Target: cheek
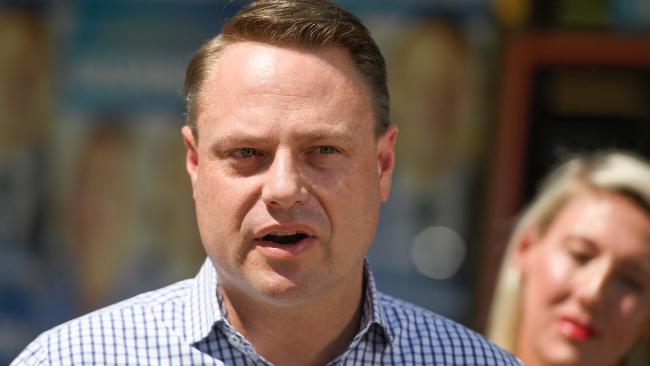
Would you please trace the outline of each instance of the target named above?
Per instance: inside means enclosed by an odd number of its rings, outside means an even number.
[[[355,235],[360,236],[357,240],[374,234],[380,203],[379,185],[377,172],[365,165],[356,164],[336,171],[316,175],[312,181],[312,189],[326,212],[333,226],[334,231],[339,235]]]
[[[603,318],[606,322],[603,326],[607,328],[607,332],[603,332],[606,339],[604,343],[609,354],[616,355],[623,355],[628,352],[640,338],[649,336],[648,332],[650,324],[650,300],[648,296],[642,297],[628,295],[615,301],[610,304],[611,307],[605,309]]]
[[[646,293],[640,295],[636,294],[629,294],[621,299],[616,306],[614,316],[609,320],[614,329],[619,329],[617,333],[621,335],[630,334],[642,334],[647,331],[650,324],[650,295]],[[638,329],[638,332],[633,332],[632,329]]]
[[[360,202],[364,202],[370,200],[379,199],[379,177],[377,171],[375,162],[368,157],[364,159],[352,159],[339,167],[331,170],[311,170],[310,175],[309,182],[314,191],[332,198],[338,201],[342,204]]]
[[[567,297],[570,293],[571,273],[570,266],[566,259],[556,253],[550,253],[546,251],[540,251],[534,260],[529,262],[530,266],[528,273],[528,290],[529,296],[534,297],[537,304],[531,304],[531,306],[551,305],[561,301]]]
[[[240,226],[251,198],[254,182],[250,180],[228,178],[221,174],[218,169],[210,169],[210,167],[205,167],[199,171],[195,187],[195,202],[199,226],[205,243],[212,243],[211,238],[236,229]]]

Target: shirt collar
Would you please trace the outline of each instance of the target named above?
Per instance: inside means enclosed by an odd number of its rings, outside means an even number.
[[[192,282],[185,302],[183,318],[184,337],[187,342],[191,344],[198,342],[207,337],[214,328],[215,323],[227,320],[222,308],[223,302],[219,300],[217,272],[208,257],[203,264],[200,270]],[[364,295],[360,330],[354,340],[361,338],[376,329],[383,333],[389,343],[393,343],[394,335],[384,308],[379,298],[373,275],[366,260],[364,260]]]
[[[374,277],[370,269],[367,259],[364,260],[364,283],[365,287],[364,292],[364,303],[361,316],[360,330],[357,337],[364,335],[374,327],[376,327],[385,336],[387,341],[392,344],[394,339],[393,329],[391,327],[384,307],[379,298],[379,293],[376,287]]]
[[[194,278],[185,302],[183,318],[183,323],[185,340],[191,344],[198,342],[208,336],[217,322],[225,319],[220,306],[217,295],[217,275],[214,267],[211,261],[207,258],[195,278]]]

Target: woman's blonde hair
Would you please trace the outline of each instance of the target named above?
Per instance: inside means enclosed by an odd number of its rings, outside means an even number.
[[[542,236],[557,214],[572,196],[588,190],[604,190],[623,194],[633,199],[650,214],[650,165],[639,157],[628,152],[611,151],[579,155],[568,160],[552,172],[544,181],[537,195],[520,217],[510,239],[496,285],[486,331],[488,338],[514,354],[518,334],[522,285],[520,274],[513,262],[513,253],[527,230],[534,227]],[[650,340],[645,339],[640,341],[626,357],[624,366],[650,366]]]

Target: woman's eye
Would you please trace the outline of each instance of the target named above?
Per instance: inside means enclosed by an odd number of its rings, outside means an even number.
[[[338,149],[335,148],[331,146],[320,146],[315,149],[316,151],[317,152],[321,154],[333,154],[338,152]]]
[[[588,262],[591,258],[589,254],[577,251],[570,251],[570,255],[576,262],[580,263],[584,263]]]
[[[622,284],[631,289],[636,291],[640,291],[643,287],[642,282],[635,278],[631,276],[627,275],[619,275],[619,280]]]

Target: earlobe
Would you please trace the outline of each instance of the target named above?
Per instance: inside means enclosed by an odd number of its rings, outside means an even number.
[[[398,132],[398,128],[394,125],[390,125],[383,135],[379,137],[377,149],[377,163],[379,179],[381,201],[385,202],[388,198],[390,191],[392,180],[392,176],[395,165],[395,153],[394,148]]]
[[[197,147],[193,132],[191,126],[185,126],[181,129],[181,133],[183,140],[184,144],[187,150],[186,155],[186,170],[190,178],[192,186],[193,192],[195,191],[195,183],[197,178],[198,166],[199,161]]]

